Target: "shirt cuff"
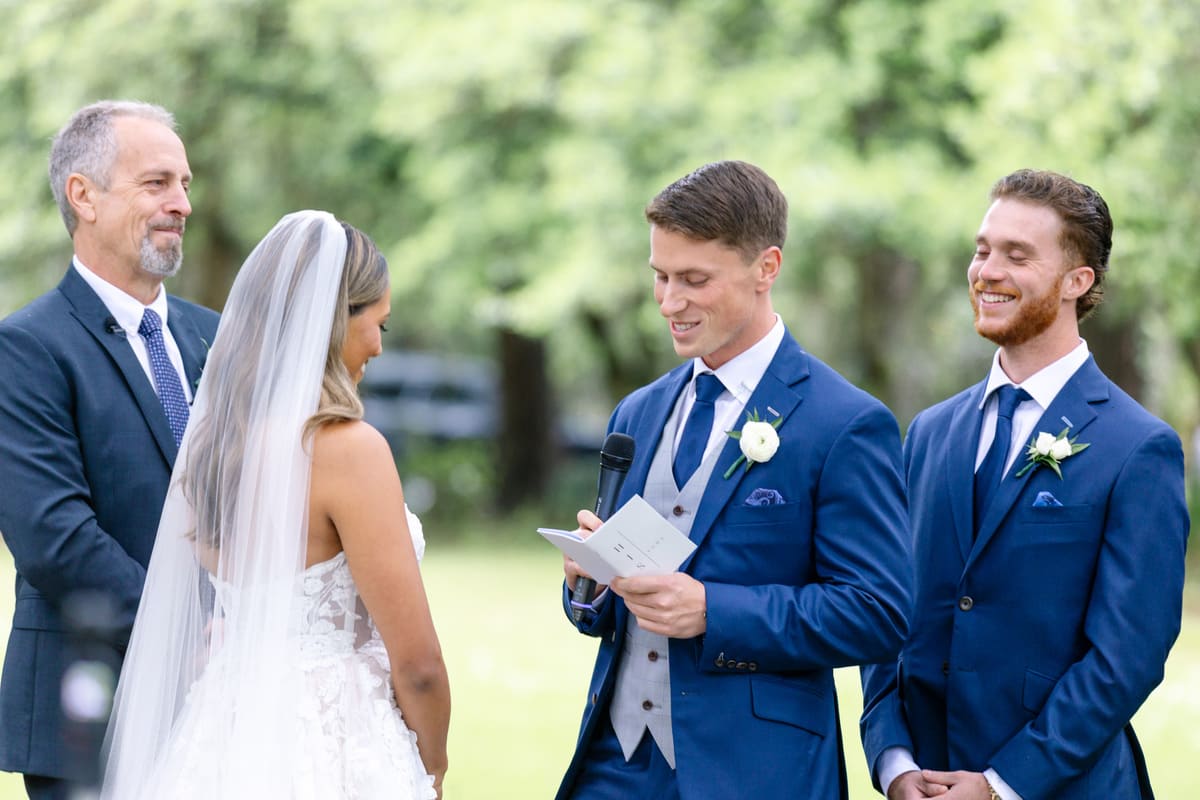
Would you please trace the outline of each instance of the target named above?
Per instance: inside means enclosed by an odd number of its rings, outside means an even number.
[[[889,747],[883,751],[879,759],[878,773],[879,783],[882,793],[886,796],[892,782],[902,774],[911,771],[919,771],[920,767],[916,763],[911,752],[906,747]]]
[[[985,778],[992,787],[996,794],[1003,800],[1023,800],[998,774],[994,769],[988,768],[983,773]]]

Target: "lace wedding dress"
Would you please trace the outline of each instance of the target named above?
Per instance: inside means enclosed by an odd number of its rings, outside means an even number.
[[[416,735],[407,728],[393,696],[388,655],[383,642],[359,595],[343,552],[302,572],[295,587],[297,612],[289,641],[292,652],[277,654],[280,680],[295,699],[293,719],[289,720],[291,757],[281,760],[291,765],[290,775],[256,776],[257,787],[270,792],[261,800],[423,800],[436,797],[432,777],[426,774],[416,746]],[[228,781],[210,755],[221,750],[216,737],[229,728],[237,709],[210,689],[226,685],[228,666],[218,651],[203,674],[192,687],[154,775],[141,797],[214,800]],[[407,512],[418,560],[424,555],[424,537],[418,517]],[[214,581],[218,608],[228,610],[238,599]],[[213,636],[220,636],[220,624],[214,626]]]

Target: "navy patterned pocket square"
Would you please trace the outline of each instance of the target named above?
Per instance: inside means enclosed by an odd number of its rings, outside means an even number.
[[[1050,491],[1040,491],[1032,505],[1034,507],[1060,507],[1063,505]]]
[[[766,506],[784,504],[784,497],[775,489],[763,488],[757,488],[744,500],[744,505],[749,506]]]

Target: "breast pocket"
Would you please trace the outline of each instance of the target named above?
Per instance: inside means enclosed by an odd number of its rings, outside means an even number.
[[[750,505],[738,505],[729,507],[725,514],[725,521],[730,527],[785,524],[796,520],[800,518],[802,503],[786,502],[769,505],[754,506]]]
[[[1032,543],[1069,542],[1094,538],[1101,529],[1098,507],[1090,504],[1085,505],[1037,506],[1024,507],[1016,519],[1018,525],[1028,533]]]

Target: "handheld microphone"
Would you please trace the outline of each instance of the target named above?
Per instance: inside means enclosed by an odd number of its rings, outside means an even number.
[[[608,518],[615,508],[620,491],[633,459],[635,448],[634,439],[626,434],[614,432],[607,435],[600,452],[600,466],[595,513],[602,521]],[[576,622],[581,621],[585,610],[590,611],[596,584],[594,579],[578,577],[571,597],[572,615]]]

